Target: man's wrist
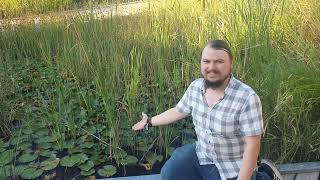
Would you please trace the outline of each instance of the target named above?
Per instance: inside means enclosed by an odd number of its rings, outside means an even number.
[[[153,128],[152,121],[151,123],[152,118],[150,117],[148,117],[146,123],[144,127],[144,130],[149,130],[152,126]]]

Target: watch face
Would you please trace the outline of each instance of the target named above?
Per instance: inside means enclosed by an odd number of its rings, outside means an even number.
[[[147,130],[145,131],[149,130],[149,123],[146,123],[144,126],[144,130]]]

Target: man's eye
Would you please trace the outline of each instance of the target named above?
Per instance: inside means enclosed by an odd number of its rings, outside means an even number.
[[[221,64],[225,62],[223,60],[219,60],[215,62]]]

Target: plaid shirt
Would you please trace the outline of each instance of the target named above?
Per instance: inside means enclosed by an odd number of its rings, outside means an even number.
[[[196,150],[200,165],[209,164],[215,164],[219,171],[222,180],[238,176],[242,161],[245,143],[243,137],[246,136],[253,136],[262,134],[264,131],[263,127],[262,108],[260,100],[257,94],[247,85],[231,76],[228,86],[225,90],[224,97],[216,103],[209,107],[206,102],[204,95],[205,90],[203,77],[192,82],[185,93],[182,98],[176,106],[176,109],[180,112],[185,114],[192,115],[195,131],[197,135]]]

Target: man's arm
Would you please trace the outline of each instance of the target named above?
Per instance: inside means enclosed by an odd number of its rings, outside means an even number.
[[[239,174],[238,179],[239,180],[250,180],[254,170],[257,164],[258,154],[259,156],[260,147],[261,135],[256,135],[258,136],[245,136],[244,138],[245,144],[245,148],[243,156],[243,159]]]
[[[182,119],[188,116],[187,114],[180,113],[176,108],[172,108],[158,115],[151,118],[151,123],[153,126],[157,126],[169,124],[181,119]],[[143,129],[145,124],[146,124],[148,118],[146,114],[142,113],[142,120],[137,123],[133,126],[132,127],[133,130],[139,130]]]

